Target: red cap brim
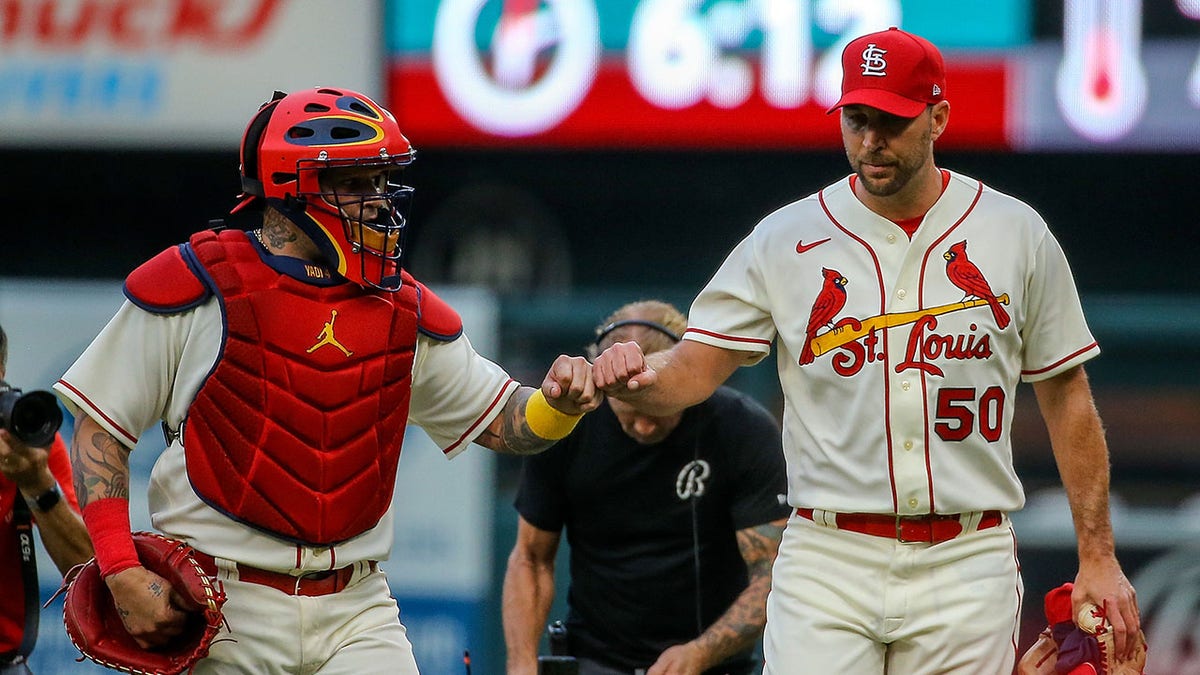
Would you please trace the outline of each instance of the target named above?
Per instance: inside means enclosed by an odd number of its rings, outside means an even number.
[[[921,101],[916,101],[899,95],[893,92],[881,89],[859,88],[843,95],[836,104],[827,110],[827,115],[846,105],[863,105],[875,108],[894,115],[905,118],[912,118],[917,116],[926,109],[928,103]]]

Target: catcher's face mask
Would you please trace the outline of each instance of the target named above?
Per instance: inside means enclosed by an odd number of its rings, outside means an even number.
[[[392,291],[397,290],[400,284],[399,270],[413,189],[399,183],[400,172],[387,160],[324,161],[301,162],[298,171],[298,193],[305,207],[301,216],[318,229],[318,235],[313,237],[327,254],[330,263],[340,274],[361,285]]]
[[[288,217],[317,244],[329,265],[339,274],[360,285],[390,291],[400,289],[400,262],[408,210],[413,190],[397,181],[402,169],[413,161],[416,153],[400,131],[393,116],[365,95],[345,89],[320,88],[287,95],[277,92],[275,98],[264,105],[248,127],[242,143],[242,201],[234,211],[265,201]]]

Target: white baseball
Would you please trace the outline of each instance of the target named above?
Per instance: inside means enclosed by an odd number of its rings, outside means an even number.
[[[1078,627],[1084,631],[1092,635],[1100,635],[1106,633],[1109,629],[1109,624],[1106,619],[1103,610],[1098,606],[1088,602],[1077,614],[1075,618],[1075,622]]]

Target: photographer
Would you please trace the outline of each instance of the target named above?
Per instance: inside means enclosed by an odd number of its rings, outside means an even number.
[[[5,591],[0,597],[0,675],[30,672],[25,662],[36,640],[39,606],[36,564],[32,548],[31,525],[34,521],[46,551],[62,573],[92,557],[93,549],[79,512],[76,498],[72,490],[62,493],[58,486],[73,484],[67,450],[61,435],[56,433],[50,447],[30,447],[9,429],[7,424],[0,423],[0,577],[4,579]],[[7,336],[0,327],[0,382],[5,378],[8,352]]]

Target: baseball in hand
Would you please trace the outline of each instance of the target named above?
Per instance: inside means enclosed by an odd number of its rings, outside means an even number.
[[[1088,602],[1077,614],[1075,620],[1076,625],[1085,632],[1091,635],[1101,635],[1109,631],[1110,627],[1103,609],[1096,605]]]

